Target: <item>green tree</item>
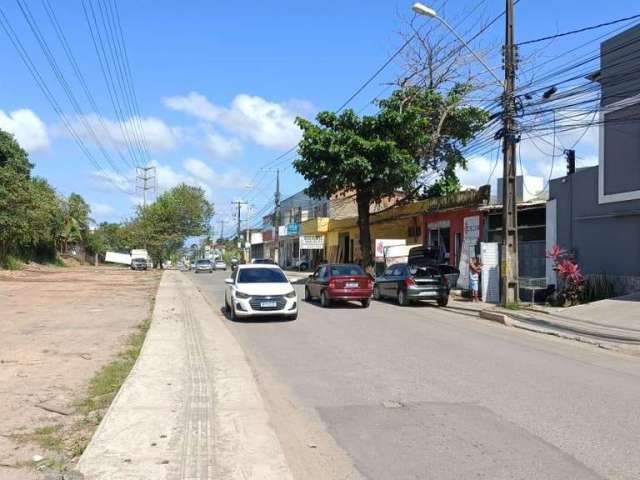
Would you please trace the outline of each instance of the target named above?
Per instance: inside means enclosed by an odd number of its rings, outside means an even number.
[[[31,177],[32,164],[29,162],[27,153],[23,150],[10,134],[0,131],[0,261],[4,261],[9,254],[16,254],[23,257],[26,250],[32,252],[39,244],[48,244],[53,245],[53,229],[55,225],[55,218],[58,213],[59,205],[58,198],[54,190],[44,179]]]
[[[294,167],[310,183],[306,191],[311,197],[320,198],[340,192],[354,192],[358,214],[359,241],[363,266],[372,265],[372,251],[370,229],[370,206],[400,191],[409,198],[424,192],[425,187],[420,178],[439,176],[449,168],[449,178],[456,165],[466,166],[461,149],[486,122],[486,113],[476,108],[461,106],[466,87],[460,85],[446,95],[431,89],[412,87],[394,92],[390,98],[379,102],[377,114],[360,117],[350,109],[338,114],[326,111],[317,114],[317,124],[301,118],[295,120],[304,133],[298,148],[299,158],[294,161]]]
[[[138,242],[139,247],[146,246],[155,265],[161,267],[164,259],[168,258],[177,252],[188,237],[204,235],[208,230],[213,212],[213,205],[206,200],[204,192],[201,188],[181,184],[159,196],[155,202],[145,207],[139,207],[137,216],[131,224],[134,239]]]

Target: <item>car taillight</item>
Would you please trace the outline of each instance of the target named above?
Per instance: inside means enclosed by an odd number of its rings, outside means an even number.
[[[416,284],[413,278],[409,277],[408,277],[404,279],[404,284],[406,287],[415,286]]]
[[[329,282],[329,288],[336,288],[336,283],[334,279],[331,279]]]
[[[443,275],[443,284],[446,286],[450,285],[449,284],[449,280],[447,276],[445,275]]]
[[[374,281],[370,279],[367,282],[368,288],[370,289],[374,287]]]

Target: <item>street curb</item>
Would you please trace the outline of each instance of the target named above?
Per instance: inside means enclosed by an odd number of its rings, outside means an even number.
[[[559,329],[547,328],[533,325],[523,320],[520,320],[504,313],[488,310],[479,310],[479,317],[488,320],[501,324],[505,326],[525,330],[530,332],[543,334],[587,344],[600,348],[619,352],[635,356],[640,356],[640,346],[606,341],[575,333],[566,332]]]
[[[506,326],[511,326],[512,322],[510,318],[505,314],[491,311],[487,310],[482,310],[479,312],[479,316],[484,319],[499,323]]]

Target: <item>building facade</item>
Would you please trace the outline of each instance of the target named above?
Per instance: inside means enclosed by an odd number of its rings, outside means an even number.
[[[600,84],[601,93],[598,166],[578,169],[575,173],[550,181],[549,221],[554,227],[549,236],[548,243],[554,243],[572,252],[583,272],[589,275],[606,275],[613,283],[619,293],[640,289],[640,70],[637,66],[637,46],[640,41],[640,26],[635,26],[601,43],[601,70],[588,77]],[[547,276],[550,281],[556,282],[554,273],[548,263]]]

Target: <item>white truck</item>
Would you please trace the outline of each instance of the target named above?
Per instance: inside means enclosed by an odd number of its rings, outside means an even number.
[[[108,262],[128,265],[133,269],[147,269],[150,265],[150,258],[146,249],[132,249],[129,254],[107,251],[105,257],[105,261]]]

